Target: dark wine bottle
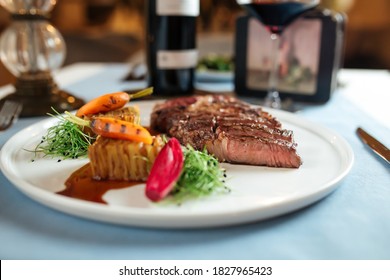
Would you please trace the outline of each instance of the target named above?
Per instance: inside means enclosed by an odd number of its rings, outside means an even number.
[[[187,95],[193,92],[194,71],[198,60],[198,53],[196,47],[196,18],[199,14],[199,0],[148,0],[146,23],[146,39],[148,75],[148,85],[154,87],[154,95],[169,96]]]

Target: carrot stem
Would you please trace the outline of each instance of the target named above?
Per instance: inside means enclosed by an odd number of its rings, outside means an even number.
[[[147,96],[152,94],[153,92],[153,87],[148,87],[150,88],[147,88],[133,94],[129,94],[130,98],[131,99],[135,99]]]
[[[84,127],[88,127],[90,126],[90,122],[89,120],[85,120],[81,118],[74,115],[67,111],[65,111],[66,117],[67,120],[80,126]]]

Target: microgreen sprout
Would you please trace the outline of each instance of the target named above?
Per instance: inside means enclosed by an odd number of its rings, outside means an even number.
[[[43,153],[44,155],[62,159],[75,159],[87,156],[88,147],[94,142],[95,138],[87,134],[83,131],[83,127],[70,121],[63,115],[62,115],[52,108],[55,114],[48,113],[49,116],[54,117],[58,119],[58,123],[48,129],[45,136],[43,136],[41,141],[32,152],[39,153]]]
[[[184,158],[184,165],[182,173],[171,194],[173,201],[180,204],[185,200],[209,195],[213,193],[219,193],[230,192],[230,188],[227,187],[225,183],[226,177],[226,170],[220,167],[219,161],[205,150],[203,151],[197,151],[189,145],[183,148]]]

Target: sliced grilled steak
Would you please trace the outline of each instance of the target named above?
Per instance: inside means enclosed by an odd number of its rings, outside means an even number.
[[[282,167],[297,168],[302,164],[301,159],[296,152],[297,145],[294,141],[292,131],[283,129],[279,121],[259,107],[255,107],[238,99],[221,95],[204,96],[177,98],[155,106],[151,116],[151,128],[160,132],[176,138],[184,145],[190,144],[196,149],[201,150],[206,147],[209,153],[213,154],[221,161],[254,165],[262,165],[274,167]]]

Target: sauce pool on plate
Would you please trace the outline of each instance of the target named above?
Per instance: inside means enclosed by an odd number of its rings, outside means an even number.
[[[80,199],[88,201],[100,203],[107,204],[103,199],[105,193],[110,190],[116,189],[120,189],[137,185],[144,182],[136,181],[121,181],[103,180],[99,181],[92,178],[92,171],[89,163],[72,173],[65,183],[66,188],[62,191],[56,193],[62,195],[69,197]]]

